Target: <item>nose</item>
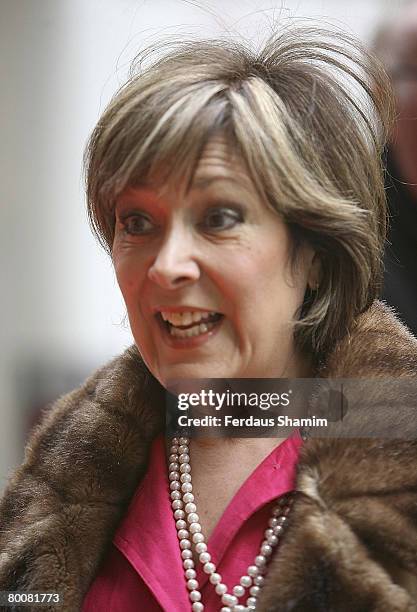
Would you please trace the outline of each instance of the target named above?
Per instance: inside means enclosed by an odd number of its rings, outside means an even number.
[[[148,271],[148,278],[155,283],[165,289],[176,289],[198,280],[200,276],[200,269],[195,257],[195,250],[192,239],[186,232],[178,228],[173,228],[164,239],[163,243],[160,247],[153,262]]]

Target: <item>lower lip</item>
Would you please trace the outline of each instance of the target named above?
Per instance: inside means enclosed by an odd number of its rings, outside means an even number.
[[[157,319],[157,324],[162,333],[162,337],[165,343],[172,348],[179,349],[190,349],[202,346],[205,343],[211,339],[219,332],[224,320],[224,315],[215,325],[214,327],[206,332],[199,334],[200,335],[184,338],[176,337],[170,334],[166,325],[162,321]]]

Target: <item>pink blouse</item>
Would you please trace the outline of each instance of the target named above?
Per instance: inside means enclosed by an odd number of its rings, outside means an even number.
[[[134,495],[126,515],[115,533],[110,551],[83,602],[82,612],[136,612],[140,611],[153,612],[184,612],[191,609],[191,604],[188,596],[174,519],[172,513],[164,445],[164,440],[161,435],[153,443],[148,471]],[[297,430],[292,436],[276,447],[252,473],[237,492],[225,510],[208,541],[208,549],[224,583],[231,589],[254,561],[275,499],[293,489],[298,452],[303,440]],[[218,611],[221,607],[220,599],[200,565],[197,569],[197,578],[206,612]]]

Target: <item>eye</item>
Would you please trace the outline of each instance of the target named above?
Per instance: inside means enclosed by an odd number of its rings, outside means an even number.
[[[127,234],[137,236],[147,234],[151,232],[154,228],[154,224],[152,222],[145,214],[140,213],[131,214],[121,219],[124,230]]]
[[[201,225],[210,230],[214,231],[219,230],[230,229],[238,223],[243,222],[243,216],[242,212],[236,209],[224,207],[219,208],[217,207],[209,210],[205,216],[204,220]]]

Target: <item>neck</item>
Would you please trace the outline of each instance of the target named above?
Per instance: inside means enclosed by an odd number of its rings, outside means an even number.
[[[265,438],[221,438],[209,437],[207,438],[193,438],[190,442],[190,461],[194,472],[198,472],[202,465],[204,473],[207,477],[218,476],[220,470],[226,469],[231,472],[231,463],[234,471],[237,466],[243,471],[250,470],[248,475],[268,456],[271,451],[284,441],[284,438],[277,438],[273,437]],[[165,443],[168,455],[171,444],[171,440],[167,439]]]
[[[198,470],[200,465],[204,465],[204,471],[208,474],[213,473],[218,474],[218,470],[232,462],[233,468],[240,466],[240,471],[245,471],[250,470],[248,475],[258,466],[269,453],[284,440],[280,438],[212,438],[196,438],[192,440],[190,445],[191,459],[194,469]]]

